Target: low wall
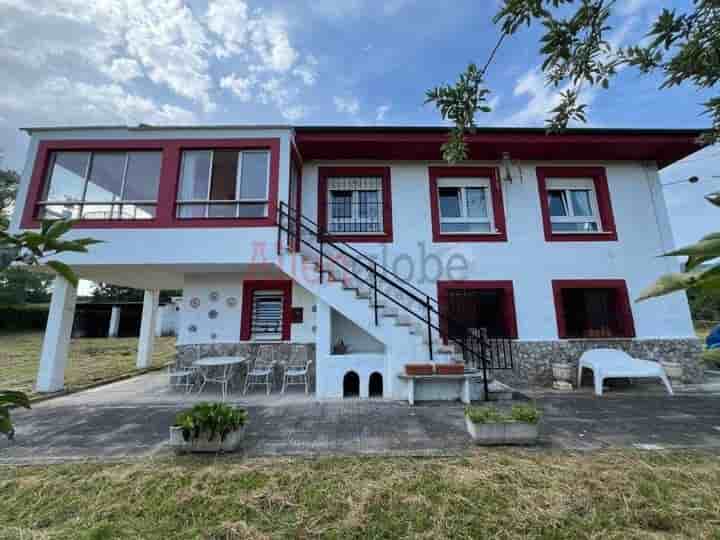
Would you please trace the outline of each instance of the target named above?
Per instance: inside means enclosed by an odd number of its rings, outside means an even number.
[[[513,341],[514,370],[499,370],[494,372],[495,378],[514,387],[551,386],[553,381],[552,362],[568,362],[576,366],[581,354],[587,350],[597,348],[613,348],[623,350],[633,357],[641,359],[656,361],[664,360],[680,362],[684,367],[683,383],[701,383],[705,373],[700,355],[703,349],[700,340],[692,338],[686,339],[628,339],[533,341]]]
[[[247,370],[248,365],[257,355],[260,344],[256,343],[217,343],[215,344],[189,345],[180,345],[176,347],[176,366],[181,367],[188,366],[194,361],[200,358],[223,356],[243,356],[249,361],[241,365],[234,372],[231,384],[237,392],[242,388]],[[275,357],[276,363],[273,374],[273,391],[279,390],[282,386],[284,369],[290,360],[293,347],[301,346],[307,348],[307,358],[313,361],[309,369],[310,391],[314,393],[315,383],[315,369],[316,365],[315,344],[304,344],[274,343],[261,345],[266,346],[271,345],[275,350]],[[255,387],[255,391],[259,391],[259,387]]]

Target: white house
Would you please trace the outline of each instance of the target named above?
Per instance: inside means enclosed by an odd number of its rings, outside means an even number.
[[[281,365],[296,345],[305,346],[314,360],[317,397],[342,397],[344,383],[358,382],[361,397],[373,392],[392,399],[406,396],[405,363],[465,363],[490,370],[495,378],[520,385],[549,383],[552,360],[576,360],[584,348],[609,344],[645,358],[672,358],[684,362],[686,380],[696,380],[702,375],[687,301],[683,293],[635,304],[639,292],[660,275],[677,269],[676,260],[656,257],[673,246],[658,170],[696,151],[697,130],[572,130],[548,137],[542,129],[485,128],[468,137],[471,160],[454,167],[441,161],[440,147],[448,135],[445,128],[317,127],[263,126],[170,127],[27,128],[31,141],[12,226],[14,230],[37,228],[42,217],[70,216],[81,219],[72,234],[104,240],[88,253],[62,256],[83,278],[146,290],[137,365],[149,364],[160,289],[183,289],[177,345],[179,362],[187,362],[196,354],[254,354],[257,343],[273,343]],[[57,278],[37,383],[40,392],[61,389],[76,292],[66,281]]]

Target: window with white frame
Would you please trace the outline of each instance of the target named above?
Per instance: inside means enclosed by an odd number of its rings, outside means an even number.
[[[601,232],[601,222],[596,194],[593,179],[570,179],[547,179],[547,197],[552,233],[594,233]]]
[[[224,150],[192,150],[183,152],[177,202],[177,214],[179,218],[267,218],[269,197],[269,170],[270,152],[261,150],[244,151]]]
[[[495,233],[492,199],[489,178],[440,178],[437,183],[440,230],[442,234]]]
[[[253,294],[251,336],[251,340],[264,341],[277,341],[282,339],[283,307],[283,291],[255,291]]]
[[[39,204],[39,217],[46,219],[153,219],[156,214],[162,151],[57,151],[51,153],[43,197]]]
[[[337,234],[356,233],[383,233],[383,204],[382,177],[332,177],[327,180],[328,198],[328,232]]]

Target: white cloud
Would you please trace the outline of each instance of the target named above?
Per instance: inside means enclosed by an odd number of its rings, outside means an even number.
[[[333,19],[342,19],[351,16],[364,16],[373,17],[380,13],[385,16],[394,16],[408,6],[416,2],[416,0],[387,0],[383,2],[380,12],[378,3],[371,0],[315,0],[310,3],[311,9],[317,14],[321,16]]]
[[[641,11],[646,7],[652,4],[658,4],[657,0],[624,0],[618,4],[619,13],[626,16],[633,15]]]
[[[303,64],[296,66],[293,70],[293,74],[301,79],[306,86],[312,86],[315,84],[317,76],[317,67],[319,63],[317,59],[312,55],[308,55]]]
[[[336,96],[332,98],[337,112],[344,113],[354,116],[358,114],[360,107],[358,99],[354,97],[349,97],[345,98]]]
[[[224,58],[242,51],[247,39],[249,19],[247,3],[242,0],[225,0],[221,1],[213,1],[209,3],[206,15],[207,24],[210,31],[223,38],[223,43],[214,50],[219,58]]]
[[[136,60],[128,58],[115,58],[109,66],[102,69],[113,81],[120,82],[126,82],[141,77],[143,73],[139,64]]]
[[[300,120],[306,116],[308,111],[306,107],[302,105],[291,105],[281,110],[281,114],[282,114],[284,118],[291,122],[296,122]]]
[[[391,108],[392,107],[388,105],[385,105],[377,107],[376,112],[376,122],[383,122],[385,119],[387,113]]]
[[[257,19],[252,21],[250,27],[250,41],[254,50],[258,55],[264,67],[279,72],[285,72],[291,69],[296,60],[298,55],[295,49],[291,46],[287,30],[287,22],[282,16],[276,15],[262,15]]]
[[[249,102],[252,100],[253,96],[252,90],[258,85],[258,78],[254,75],[244,78],[238,77],[234,72],[220,79],[220,87],[222,88],[229,89],[235,96],[239,98],[241,102]]]

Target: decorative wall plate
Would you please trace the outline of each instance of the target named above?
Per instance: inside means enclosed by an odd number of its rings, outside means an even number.
[[[220,293],[217,291],[211,291],[209,295],[209,300],[212,302],[216,302],[220,297]]]
[[[212,333],[210,337],[214,340],[217,339],[217,335],[216,333]]]
[[[189,304],[193,309],[197,309],[201,304],[201,302],[199,298],[198,297],[194,297],[190,299]]]
[[[226,299],[226,303],[228,307],[232,308],[236,306],[237,306],[238,300],[236,297],[229,297]]]
[[[197,332],[197,326],[195,325],[189,325],[188,330],[188,332],[193,333]]]
[[[218,311],[213,309],[214,310],[209,311],[208,316],[211,319],[215,319],[217,318],[219,314]]]

